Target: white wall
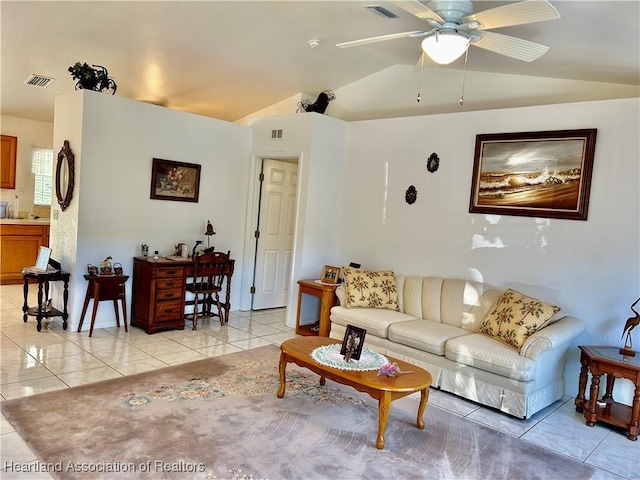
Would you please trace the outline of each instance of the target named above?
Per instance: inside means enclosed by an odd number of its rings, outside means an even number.
[[[219,250],[230,250],[236,261],[231,297],[232,309],[239,309],[241,290],[247,292],[251,277],[252,261],[251,229],[254,224],[246,219],[255,214],[253,192],[256,170],[260,158],[289,156],[299,158],[296,240],[294,244],[292,283],[305,276],[317,276],[323,265],[336,260],[336,213],[339,209],[342,189],[342,171],[345,156],[347,123],[314,113],[267,118],[263,123],[249,127],[93,92],[79,91],[57,97],[54,140],[59,143],[68,139],[76,157],[76,186],[70,207],[52,220],[52,244],[64,266],[73,275],[70,290],[70,328],[77,328],[86,287],[85,275],[88,262],[95,265],[108,255],[123,265],[125,273],[132,272],[132,257],[139,255],[141,243],[147,243],[151,252],[158,250],[161,255],[172,254],[175,243],[184,242],[191,247],[196,240],[204,240],[206,221],[211,220],[217,233],[210,241]],[[149,200],[152,161],[153,157],[202,164],[199,203]],[[99,308],[96,326],[112,326],[113,308],[105,301]],[[290,288],[287,324],[294,325],[297,288]],[[285,128],[285,139],[274,145],[265,140],[271,137],[271,124],[274,120],[277,128]],[[131,298],[131,281],[127,285],[127,296]],[[257,140],[252,148],[254,132]]]
[[[620,337],[624,323],[632,313],[628,307],[640,294],[640,144],[640,99],[627,99],[357,122],[350,123],[347,168],[345,174],[339,248],[342,263],[357,261],[370,268],[390,268],[401,274],[432,275],[477,279],[497,287],[512,287],[561,306],[566,313],[582,319],[588,329],[573,343],[622,345]],[[468,213],[476,134],[569,129],[598,128],[588,219],[583,221],[472,214]],[[567,373],[567,392],[573,394],[577,389],[579,350],[575,348],[570,351]],[[424,165],[432,151],[440,156],[440,169],[430,174]],[[412,205],[405,203],[404,194],[410,184],[418,190],[417,202]],[[388,186],[385,190],[385,162],[388,162]],[[502,243],[503,249],[488,245]]]
[[[299,106],[306,98],[302,93],[298,93],[279,102],[257,111],[249,115],[235,121],[234,123],[244,125],[250,125],[259,117],[279,115],[285,115],[298,112]]]
[[[54,159],[63,144],[61,144],[56,148],[53,143],[53,124],[8,116],[2,116],[0,128],[2,134],[17,137],[16,189],[0,189],[0,199],[8,201],[11,206],[15,201],[15,194],[19,195],[19,210],[30,214],[33,205],[34,191],[34,175],[31,170],[32,151],[34,147],[43,148],[49,148],[54,150]],[[55,199],[55,190],[53,194]]]
[[[132,257],[140,255],[140,243],[147,243],[151,252],[158,250],[161,255],[173,254],[175,243],[184,242],[191,248],[197,240],[207,241],[204,235],[207,220],[211,221],[217,234],[210,239],[217,250],[230,250],[236,262],[231,301],[237,309],[237,286],[241,284],[248,175],[252,132],[249,127],[89,91],[78,91],[57,97],[54,140],[57,145],[68,139],[76,156],[76,187],[70,207],[52,220],[52,241],[60,244],[53,247],[58,251],[68,251],[70,256],[62,255],[63,267],[72,274],[72,285],[70,289],[70,328],[77,328],[87,283],[83,277],[88,263],[97,264],[108,255],[123,265],[125,273],[132,273]],[[201,165],[199,203],[149,199],[153,157]],[[113,307],[107,302],[101,302],[96,326],[113,326]],[[131,299],[131,280],[127,285],[127,297]]]
[[[73,195],[68,206],[62,212],[54,196],[52,204],[50,224],[50,246],[52,250],[52,258],[60,262],[63,270],[71,273],[69,289],[69,300],[68,310],[70,315],[68,328],[75,330],[79,322],[80,311],[76,305],[81,305],[86,291],[86,283],[82,276],[87,270],[83,268],[83,258],[78,264],[79,226],[79,214],[81,195],[80,185],[83,167],[83,160],[82,138],[83,124],[82,113],[85,97],[82,92],[57,97],[55,101],[54,122],[54,140],[57,145],[63,145],[65,140],[69,142],[69,147],[74,156]],[[53,287],[55,301],[53,305],[63,306],[61,282],[54,282]],[[54,170],[54,182],[56,173]]]
[[[293,157],[298,158],[298,172],[297,211],[290,286],[286,324],[294,327],[297,307],[297,280],[304,278],[318,278],[324,264],[333,264],[337,259],[338,217],[342,202],[343,182],[348,124],[340,120],[316,113],[302,113],[286,115],[264,117],[253,121],[253,158],[272,158]],[[271,140],[271,129],[283,129],[283,140]],[[251,245],[249,249],[250,254],[255,246]]]
[[[138,255],[141,242],[168,254],[175,243],[202,239],[207,218],[212,221],[218,234],[211,240],[218,250],[230,249],[238,261],[231,306],[236,309],[244,268],[242,262],[250,250],[245,219],[253,215],[252,176],[259,157],[293,157],[301,159],[293,282],[300,278],[317,276],[323,264],[356,261],[369,268],[392,268],[398,273],[474,278],[497,287],[510,286],[562,306],[566,313],[582,318],[588,328],[574,344],[619,344],[623,323],[631,314],[629,306],[640,294],[640,144],[640,99],[626,99],[346,123],[326,116],[305,113],[261,118],[247,127],[91,92],[73,92],[60,98],[56,105],[55,146],[68,139],[76,155],[78,188],[69,209],[52,222],[52,240],[63,243],[53,249],[75,248],[65,236],[77,228],[77,257],[61,258],[74,277],[72,324],[77,324],[86,285],[82,276],[88,263],[96,263],[109,254],[131,273],[131,257]],[[591,128],[598,130],[588,221],[468,214],[475,136],[484,133]],[[156,157],[203,164],[199,204],[149,200],[151,161]],[[567,394],[576,393],[579,349],[573,347],[567,360]],[[437,173],[428,173],[424,165],[431,152],[437,152],[442,162]],[[297,288],[291,288],[287,322],[291,326],[295,313]],[[412,184],[419,190],[416,204],[406,205],[404,191]],[[272,128],[284,129],[283,141],[269,141]],[[385,162],[388,162],[388,185],[385,189]],[[504,248],[489,247],[502,243]]]

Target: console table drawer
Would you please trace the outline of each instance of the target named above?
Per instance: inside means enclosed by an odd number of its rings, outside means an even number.
[[[184,267],[161,267],[157,269],[156,275],[158,279],[167,278],[182,278],[184,274]]]
[[[182,306],[183,304],[181,300],[166,302],[157,302],[155,308],[156,315],[155,316],[155,321],[160,322],[174,320],[183,317]]]
[[[181,300],[183,296],[181,289],[177,289],[173,289],[163,290],[156,290],[156,300],[158,301],[177,300]]]
[[[159,290],[164,290],[173,289],[179,292],[183,291],[182,290],[182,278],[171,278],[158,279],[156,282],[156,288]]]

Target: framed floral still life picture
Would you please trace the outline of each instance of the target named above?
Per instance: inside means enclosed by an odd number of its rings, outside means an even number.
[[[337,284],[339,279],[340,271],[340,267],[336,267],[328,265],[325,265],[322,270],[320,279],[321,283],[333,285]]]
[[[153,158],[150,198],[153,199],[192,202],[198,202],[201,165]]]
[[[597,129],[570,130],[476,135],[476,140],[473,175],[469,213],[478,213],[580,220],[587,220],[590,189],[596,141]]]

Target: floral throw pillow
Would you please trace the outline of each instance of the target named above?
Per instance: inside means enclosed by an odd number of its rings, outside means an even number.
[[[560,311],[560,307],[551,305],[508,288],[497,300],[479,328],[479,332],[494,338],[520,351],[527,338],[534,333],[547,325],[554,315]]]
[[[346,291],[346,308],[360,307],[375,308],[398,310],[398,300],[395,276],[393,271],[370,271],[348,267],[344,267],[343,272]]]

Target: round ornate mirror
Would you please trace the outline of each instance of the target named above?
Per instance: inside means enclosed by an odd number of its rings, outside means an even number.
[[[74,155],[70,148],[68,140],[65,140],[63,146],[58,154],[56,169],[56,193],[57,199],[62,211],[64,211],[69,205],[72,198],[74,185]]]

